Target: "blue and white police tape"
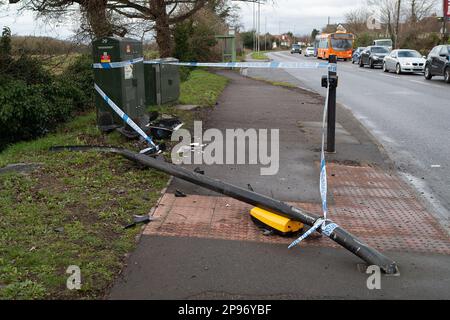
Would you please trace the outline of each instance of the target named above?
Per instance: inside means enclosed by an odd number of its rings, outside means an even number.
[[[117,62],[101,63],[94,63],[93,66],[94,69],[104,69],[121,68],[141,62],[145,61],[144,60],[144,58],[142,57],[135,59]]]
[[[312,227],[299,238],[292,242],[288,247],[290,249],[298,244],[305,239],[315,231],[320,228],[323,234],[324,234],[330,238],[332,233],[336,228],[340,227],[335,223],[331,221],[322,218],[318,218]]]
[[[321,151],[320,174],[320,181],[319,186],[322,204],[323,217],[325,221],[327,218],[327,210],[328,212],[327,203],[327,175],[325,153],[325,140],[326,126],[328,110],[329,94],[330,86],[328,86],[325,102],[323,110],[322,124],[321,141]],[[334,63],[329,65],[329,71],[334,72],[336,71],[336,64]],[[328,77],[328,84],[330,79]]]
[[[148,142],[152,147],[143,150],[139,153],[145,153],[149,151],[151,149],[155,149],[155,151],[159,151],[159,148],[153,141],[135,122],[116,105],[100,88],[97,84],[93,84],[95,89],[105,101],[119,116],[122,119],[132,128]]]
[[[99,69],[107,69],[120,68],[141,62],[145,64],[163,64],[193,67],[208,67],[231,68],[254,68],[277,69],[314,69],[327,68],[331,65],[327,62],[319,62],[315,63],[303,62],[219,62],[215,63],[205,62],[180,62],[149,60],[151,61],[144,61],[144,58],[137,58],[135,59],[117,62],[101,63],[94,63],[92,68]]]
[[[221,62],[217,63],[191,62],[174,62],[154,61],[144,61],[144,64],[164,64],[181,66],[196,67],[205,67],[236,68],[255,68],[278,69],[276,68],[285,69],[312,69],[325,68],[329,67],[329,62],[306,63],[308,62]]]
[[[320,227],[322,226],[325,221],[321,218],[319,218],[310,229],[306,232],[300,237],[291,243],[288,247],[289,249],[297,245]]]
[[[309,230],[296,240],[289,245],[289,248],[291,248],[299,243],[306,238],[320,227],[322,232],[326,235],[330,236],[333,230],[338,226],[327,219],[327,214],[328,210],[327,205],[327,175],[325,153],[325,140],[326,124],[328,109],[329,94],[329,90],[330,86],[328,86],[325,102],[323,110],[321,140],[321,151],[320,174],[319,189],[321,198],[323,218],[319,218],[315,223]],[[328,70],[332,72],[336,72],[337,66],[334,62],[333,64],[329,64]],[[326,224],[327,220],[330,224]],[[329,77],[328,82],[329,84]]]
[[[335,63],[330,63],[328,67],[328,70],[332,72],[337,72],[337,64]]]

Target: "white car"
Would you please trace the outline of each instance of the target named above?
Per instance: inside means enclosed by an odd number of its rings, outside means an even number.
[[[426,60],[418,51],[407,49],[398,49],[393,51],[385,57],[383,63],[383,72],[395,71],[397,74],[406,73],[424,72]]]
[[[305,50],[304,54],[306,57],[313,56],[314,56],[314,47],[307,47]]]

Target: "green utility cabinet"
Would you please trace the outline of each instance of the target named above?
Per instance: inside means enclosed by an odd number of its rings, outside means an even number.
[[[140,126],[145,125],[147,119],[145,111],[145,93],[144,66],[143,61],[117,68],[108,68],[108,63],[120,62],[127,61],[143,57],[142,42],[132,39],[113,36],[115,37],[109,37],[99,38],[92,43],[94,63],[104,63],[105,68],[94,68],[94,81],[107,96],[135,122]],[[109,131],[120,127],[129,128],[124,122],[111,108],[97,92],[95,92],[95,102],[97,109],[97,121],[99,128],[103,131]]]
[[[167,64],[169,62],[178,62],[178,59],[172,58],[162,58],[164,59],[159,59],[147,61],[144,65],[145,79],[145,87],[146,105],[160,105],[175,102],[178,100],[180,93],[180,82],[179,67],[175,65]]]

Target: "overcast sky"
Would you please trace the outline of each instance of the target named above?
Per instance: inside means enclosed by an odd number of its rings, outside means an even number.
[[[310,34],[313,28],[319,29],[326,25],[329,17],[331,23],[343,22],[345,13],[353,9],[366,2],[365,0],[277,0],[267,2],[271,4],[261,5],[260,29],[263,34],[266,30],[273,34],[277,34],[289,31],[299,34]],[[252,29],[253,23],[253,4],[240,4],[241,10],[241,22],[247,30]]]
[[[345,13],[365,3],[366,0],[268,0],[269,4],[261,5],[261,18],[260,26],[262,34],[266,31],[275,34],[291,31],[297,34],[310,34],[313,28],[320,28],[326,25],[329,16],[331,23],[343,22]],[[58,25],[50,25],[34,18],[34,14],[30,12],[18,16],[16,12],[18,5],[0,6],[0,28],[5,25],[10,26],[14,34],[25,35],[45,35],[60,38],[66,38],[72,36],[76,26],[69,21]],[[241,23],[246,30],[252,29],[253,4],[248,4],[242,3],[238,5],[241,7]]]
[[[19,5],[17,4],[11,4],[13,5],[0,6],[0,29],[4,26],[9,26],[13,34],[20,35],[50,36],[52,37],[64,39],[73,35],[73,31],[75,27],[70,21],[68,22],[57,24],[55,23],[49,24],[42,20],[35,18],[35,14],[31,12],[26,12],[19,15],[17,12]]]

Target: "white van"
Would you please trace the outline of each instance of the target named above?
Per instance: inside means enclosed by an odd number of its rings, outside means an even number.
[[[393,43],[391,39],[376,39],[378,40],[374,40],[372,44],[374,46],[383,46],[388,48],[391,52],[393,48]]]

